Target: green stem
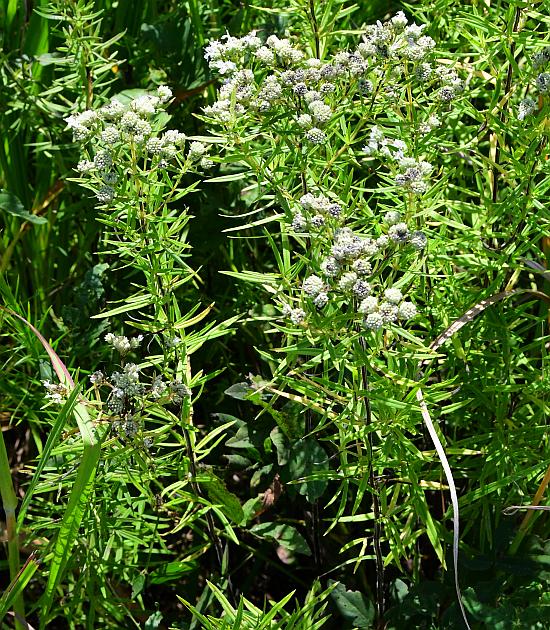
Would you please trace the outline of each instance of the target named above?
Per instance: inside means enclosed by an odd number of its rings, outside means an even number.
[[[534,511],[528,510],[511,545],[509,552],[510,556],[516,554],[523,540],[530,528],[530,522],[534,515]],[[550,466],[549,466],[542,481],[541,481],[531,505],[534,506],[538,506],[550,482]]]
[[[368,471],[369,483],[372,493],[372,502],[374,517],[373,546],[375,554],[376,576],[376,619],[377,627],[384,627],[383,619],[385,610],[384,581],[385,583],[384,564],[381,541],[382,532],[380,503],[378,485],[375,475],[374,464],[374,454],[373,431],[368,430],[366,442],[368,452]],[[360,375],[361,388],[365,393],[362,399],[365,424],[368,429],[372,424],[372,412],[369,394],[369,380],[367,367],[365,362],[361,360]],[[359,339],[360,355],[367,357],[367,345],[364,337],[359,330],[360,335]]]
[[[498,200],[498,189],[499,167],[501,149],[499,141],[497,136],[494,162],[494,166],[492,170],[492,201],[495,205]],[[513,64],[509,62],[507,74],[504,89],[504,95],[507,97],[510,93],[512,88],[513,68]],[[515,12],[514,21],[512,29],[512,35],[515,35],[519,30],[521,14],[521,7],[517,7]],[[507,112],[509,99],[506,98],[503,106],[500,112],[500,122],[503,126],[505,116]],[[509,42],[510,58],[514,60],[516,51],[516,42],[510,35],[511,42]]]
[[[20,568],[19,557],[19,547],[15,512],[17,505],[17,499],[13,485],[10,466],[4,439],[2,432],[0,430],[0,491],[3,507],[5,513],[8,544],[8,560],[10,576],[10,580],[14,580],[18,573]],[[21,629],[25,627],[25,618],[24,603],[22,595],[18,595],[14,602],[14,611],[16,615],[16,628]]]
[[[309,0],[309,7],[310,13],[315,45],[315,54],[316,58],[320,59],[320,44],[319,29],[318,24],[315,13],[315,5],[314,0]]]

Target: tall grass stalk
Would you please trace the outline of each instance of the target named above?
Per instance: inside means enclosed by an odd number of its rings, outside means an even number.
[[[7,543],[8,559],[10,579],[14,580],[18,574],[20,568],[19,551],[19,543],[17,531],[17,521],[16,516],[17,498],[14,490],[9,461],[2,430],[0,433],[0,494],[2,498],[2,506],[4,511],[6,523]],[[25,614],[23,595],[19,595],[14,602],[14,611],[17,618],[16,623],[16,627],[20,629],[24,628]]]

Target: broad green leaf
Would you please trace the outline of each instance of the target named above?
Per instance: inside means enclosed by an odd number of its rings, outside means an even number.
[[[11,215],[34,224],[38,225],[47,223],[47,219],[30,213],[26,210],[18,197],[12,193],[5,190],[0,190],[0,209]]]
[[[225,395],[229,396],[238,400],[245,400],[249,399],[250,394],[253,392],[253,388],[246,382],[241,382],[243,383],[238,383],[231,386],[224,391]]]
[[[277,462],[279,466],[283,466],[287,464],[289,460],[289,443],[287,439],[285,439],[285,435],[278,425],[270,432],[270,436],[271,440],[275,446],[277,453]]]
[[[250,531],[261,537],[275,541],[286,550],[293,553],[298,553],[310,556],[311,552],[305,539],[298,531],[295,527],[290,525],[272,522],[268,522],[253,526]]]
[[[159,611],[158,611],[149,616],[144,625],[144,630],[156,630],[159,628],[163,618],[163,614]]]
[[[237,496],[228,490],[222,480],[210,472],[207,477],[200,477],[196,479],[206,491],[211,502],[220,506],[221,511],[236,524],[240,524],[244,517],[244,513],[240,502]]]
[[[348,591],[343,584],[337,584],[332,592],[330,596],[336,605],[343,618],[351,623],[355,628],[367,629],[373,627],[375,613],[373,604],[361,592],[355,591]],[[335,584],[332,580],[328,584]]]
[[[317,441],[310,437],[293,443],[290,448],[289,455],[289,462],[282,474],[282,478],[284,482],[293,481],[297,482],[294,486],[300,494],[305,496],[308,501],[312,502],[319,498],[324,492],[328,483],[326,479],[322,478],[312,478],[301,481],[304,478],[313,477],[317,474],[322,473],[330,469],[327,454]]]
[[[162,565],[162,566],[150,574],[149,581],[154,584],[160,584],[179,580],[184,574],[194,571],[198,568],[198,564],[195,562],[173,561]]]

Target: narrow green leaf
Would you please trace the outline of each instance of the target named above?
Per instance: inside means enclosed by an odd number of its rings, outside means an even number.
[[[26,559],[25,563],[18,573],[4,591],[0,599],[0,622],[1,622],[18,597],[21,596],[26,586],[33,576],[39,566],[34,553]]]
[[[195,562],[173,561],[164,564],[150,574],[149,581],[154,584],[161,584],[178,580],[185,574],[194,571],[198,568],[198,564]]]
[[[22,524],[31,499],[35,489],[39,482],[41,474],[49,459],[51,452],[57,443],[69,417],[74,411],[81,388],[79,384],[73,390],[58,415],[55,423],[48,433],[46,444],[41,454],[31,481],[25,493],[18,515],[18,524]]]
[[[148,295],[139,295],[141,296],[136,296],[125,301],[123,305],[102,313],[92,316],[91,319],[103,319],[111,317],[115,315],[146,307],[154,303],[154,296]]]

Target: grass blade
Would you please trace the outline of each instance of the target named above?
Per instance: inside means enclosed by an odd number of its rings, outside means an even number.
[[[438,436],[421,389],[420,387],[415,394],[419,403],[423,420],[433,442],[445,474],[449,487],[453,509],[453,556],[455,588],[460,608],[466,627],[470,629],[461,594],[458,571],[458,561],[460,530],[459,509],[456,487],[450,466],[446,456],[444,448]],[[503,291],[479,302],[472,307],[452,324],[430,344],[430,349],[435,352],[459,330],[490,306],[512,296],[516,296],[524,294],[529,296],[533,299],[541,299],[550,303],[550,296],[538,291],[518,289],[510,291]],[[419,370],[430,361],[425,359],[419,363]]]
[[[29,557],[5,590],[0,598],[0,623],[16,600],[21,597],[24,589],[38,568],[39,565],[34,552]],[[28,627],[24,619],[18,619],[20,627]],[[16,618],[19,618],[17,611]]]
[[[53,601],[53,597],[68,562],[69,557],[80,526],[87,509],[88,500],[94,484],[95,474],[100,452],[100,447],[93,424],[84,401],[80,399],[74,406],[74,414],[83,442],[83,452],[76,479],[70,494],[68,504],[62,519],[59,532],[54,547],[54,557],[49,568],[48,581],[42,600],[42,609],[41,628],[45,627],[47,616]],[[75,389],[75,384],[67,368],[51,346],[36,328],[22,316],[7,308],[0,307],[3,311],[7,312],[21,321],[32,330],[47,352],[53,367],[59,378],[66,386],[71,391]]]

